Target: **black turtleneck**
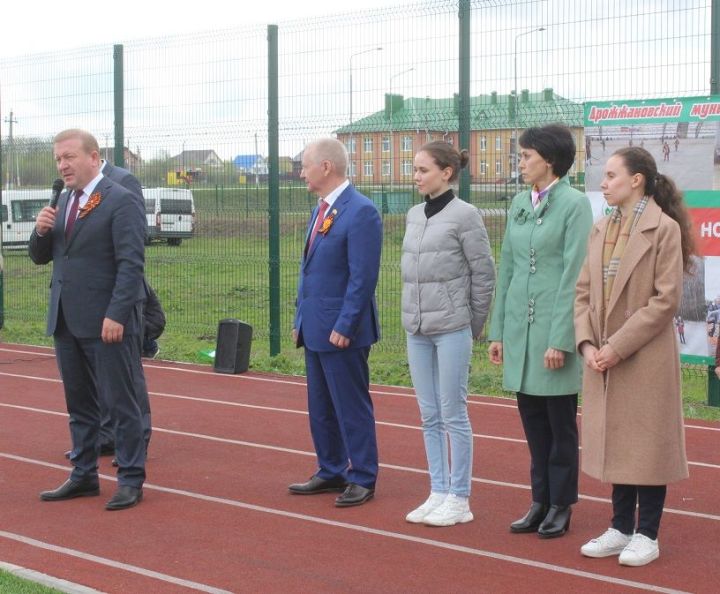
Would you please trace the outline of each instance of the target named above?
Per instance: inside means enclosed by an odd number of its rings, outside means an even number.
[[[447,191],[433,199],[428,194],[425,198],[426,203],[424,209],[424,213],[428,219],[438,213],[455,197],[452,189],[448,189]]]

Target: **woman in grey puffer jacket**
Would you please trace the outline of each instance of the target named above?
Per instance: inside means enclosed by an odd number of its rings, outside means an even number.
[[[439,526],[448,526],[473,520],[469,505],[472,468],[472,431],[467,410],[467,386],[473,338],[479,338],[489,311],[495,282],[495,269],[486,230],[478,209],[457,198],[450,187],[468,161],[468,151],[459,151],[443,141],[433,141],[421,147],[414,159],[414,180],[420,192],[425,195],[425,203],[412,207],[408,213],[402,252],[401,269],[403,282],[402,299],[402,321],[407,334],[408,362],[421,414],[425,446],[431,480],[431,494],[425,502],[406,516],[408,522]]]

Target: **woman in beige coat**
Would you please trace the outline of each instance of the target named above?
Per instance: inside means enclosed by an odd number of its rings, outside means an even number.
[[[688,270],[693,249],[690,222],[681,195],[671,179],[657,172],[657,165],[648,151],[637,146],[617,150],[607,162],[601,188],[607,201],[615,210],[596,224],[591,231],[587,257],[578,281],[575,309],[576,341],[585,362],[583,387],[582,470],[593,477],[612,484],[613,524],[604,534],[581,547],[583,556],[604,557],[619,554],[620,565],[642,566],[659,557],[657,535],[668,483],[687,477],[678,350],[673,318],[680,306],[684,270]],[[637,525],[635,519],[636,503],[639,507]]]

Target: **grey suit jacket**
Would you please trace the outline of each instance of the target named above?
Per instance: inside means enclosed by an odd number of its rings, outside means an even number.
[[[142,301],[145,297],[143,284],[145,219],[143,198],[104,176],[93,191],[101,196],[101,202],[83,218],[78,218],[67,243],[65,239],[65,213],[67,208],[69,192],[65,192],[59,199],[56,221],[52,231],[41,237],[33,230],[29,244],[29,255],[37,265],[53,261],[53,268],[47,326],[47,334],[52,335],[56,330],[60,304],[68,330],[76,338],[100,338],[104,317],[124,325],[124,334],[139,334],[141,330]]]
[[[112,181],[121,185],[143,198],[142,187],[139,181],[129,170],[113,165],[107,161],[101,172]]]

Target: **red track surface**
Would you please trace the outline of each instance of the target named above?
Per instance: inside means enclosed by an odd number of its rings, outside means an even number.
[[[333,494],[305,497],[289,495],[287,485],[312,475],[315,461],[307,424],[304,378],[254,374],[227,376],[214,374],[209,368],[152,361],[146,367],[154,424],[144,502],[130,511],[106,512],[103,505],[116,488],[110,458],[101,458],[101,497],[41,503],[38,492],[59,485],[70,473],[62,452],[70,445],[63,395],[52,350],[0,344],[0,559],[106,592],[490,592],[625,592],[635,590],[717,592],[720,533],[720,425],[687,420],[687,443],[692,477],[670,487],[660,537],[661,559],[644,568],[620,567],[616,557],[598,560],[581,557],[578,547],[607,528],[610,514],[609,487],[581,476],[581,500],[575,507],[570,531],[564,538],[542,541],[535,535],[511,535],[507,525],[525,512],[529,503],[528,456],[514,402],[473,396],[470,410],[475,437],[474,489],[471,501],[475,522],[450,528],[432,528],[407,524],[403,516],[426,498],[429,487],[416,403],[409,389],[381,386],[374,388],[381,466],[376,498],[362,507],[343,509],[333,507]]]

